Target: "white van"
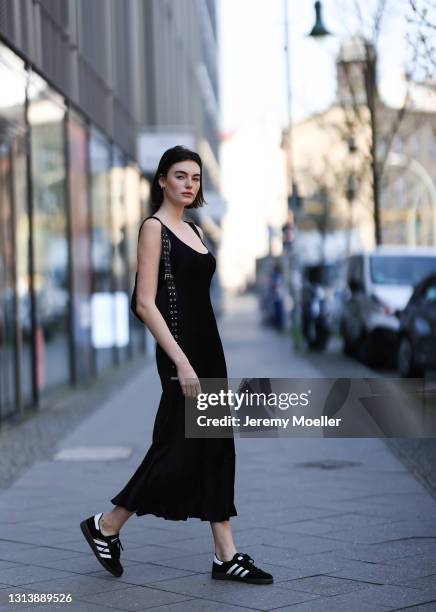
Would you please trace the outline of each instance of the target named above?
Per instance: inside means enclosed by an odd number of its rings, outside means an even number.
[[[398,314],[406,306],[415,285],[427,275],[436,271],[436,247],[414,247],[385,245],[378,247],[372,251],[355,254],[349,257],[347,269],[347,287],[345,291],[341,317],[340,328],[344,344],[344,351],[348,354],[357,353],[362,360],[369,365],[395,365],[399,323]]]

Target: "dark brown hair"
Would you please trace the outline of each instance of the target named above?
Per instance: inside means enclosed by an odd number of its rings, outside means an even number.
[[[181,145],[177,145],[165,151],[160,160],[155,174],[152,181],[151,188],[151,204],[152,214],[158,210],[163,201],[163,197],[164,193],[162,188],[159,184],[159,178],[167,175],[168,171],[173,164],[183,161],[194,161],[200,166],[200,188],[194,201],[189,205],[185,207],[186,209],[202,207],[205,203],[202,188],[202,162],[200,156],[195,152]]]

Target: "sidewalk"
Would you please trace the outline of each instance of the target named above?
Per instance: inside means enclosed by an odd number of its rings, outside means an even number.
[[[87,612],[122,610],[197,611],[233,612],[240,610],[321,611],[436,610],[436,502],[379,440],[319,438],[279,439],[237,439],[235,503],[239,516],[232,518],[235,544],[275,577],[274,585],[258,586],[210,580],[213,546],[209,524],[195,519],[179,523],[152,516],[132,517],[122,532],[124,576],[114,578],[100,567],[81,536],[79,521],[91,514],[111,508],[109,499],[122,488],[148,449],[160,394],[159,378],[154,364],[132,379],[58,444],[59,451],[97,453],[99,447],[111,447],[129,457],[110,460],[47,460],[36,463],[9,488],[0,494],[0,610],[62,609]],[[325,376],[304,356],[292,355],[288,338],[258,327],[253,297],[236,299],[233,310],[219,321],[230,376]],[[71,593],[72,604],[8,604],[8,595],[37,593]]]

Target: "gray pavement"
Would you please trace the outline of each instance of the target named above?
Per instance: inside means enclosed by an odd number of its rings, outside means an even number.
[[[319,611],[436,610],[436,501],[378,439],[293,438],[285,439],[236,438],[237,466],[235,503],[239,516],[231,518],[236,546],[274,575],[275,584],[262,586],[213,581],[210,577],[213,546],[209,524],[196,519],[175,522],[152,516],[132,517],[122,531],[124,575],[120,578],[112,577],[99,566],[82,537],[78,524],[82,518],[111,507],[109,500],[124,485],[148,449],[160,393],[159,377],[153,362],[112,393],[101,406],[58,443],[58,451],[90,452],[102,446],[123,449],[130,455],[124,460],[56,460],[53,456],[37,462],[0,494],[0,610],[64,609],[82,611],[117,610],[204,611],[268,610]],[[256,307],[251,297],[232,299],[228,313],[219,321],[230,376],[314,377],[327,375],[358,376],[365,371],[336,353],[323,358],[292,354],[289,338],[258,326]],[[8,603],[11,592],[28,600],[35,593],[71,593],[73,602],[60,604]]]

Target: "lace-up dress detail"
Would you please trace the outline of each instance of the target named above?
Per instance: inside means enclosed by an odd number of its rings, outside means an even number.
[[[233,437],[221,438],[185,438],[185,399],[177,375],[177,368],[160,345],[156,342],[156,363],[162,386],[162,392],[155,420],[151,445],[142,462],[122,491],[111,500],[113,504],[121,506],[139,515],[151,514],[170,520],[186,520],[191,517],[207,521],[220,522],[238,514],[234,504],[235,446]],[[227,379],[226,361],[210,297],[210,284],[216,269],[216,259],[210,251],[200,252],[183,241],[159,220],[162,233],[162,254],[155,302],[175,339],[181,347],[199,378]],[[144,410],[152,409],[144,392]],[[193,231],[202,239],[195,225],[189,223]]]

